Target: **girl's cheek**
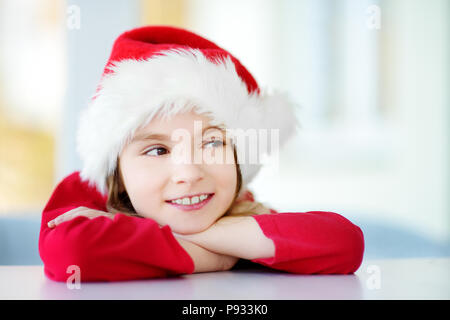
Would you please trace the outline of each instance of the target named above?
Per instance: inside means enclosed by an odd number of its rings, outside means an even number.
[[[224,200],[230,201],[234,198],[236,185],[237,185],[237,176],[236,169],[235,165],[224,164],[226,165],[219,165],[215,168],[211,168],[211,174],[214,178],[215,184],[221,191]]]

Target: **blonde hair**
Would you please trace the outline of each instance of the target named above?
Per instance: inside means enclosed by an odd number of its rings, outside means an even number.
[[[108,194],[107,204],[106,204],[108,212],[113,213],[122,213],[131,216],[140,217],[138,213],[134,209],[123,182],[118,159],[116,169],[113,174],[107,178]],[[266,207],[261,203],[244,199],[239,199],[238,197],[242,187],[242,176],[239,165],[237,161],[237,155],[235,147],[234,149],[234,156],[236,165],[237,177],[237,182],[235,195],[233,201],[230,206],[226,211],[223,216],[248,216],[262,214],[267,214],[271,213],[270,209]]]

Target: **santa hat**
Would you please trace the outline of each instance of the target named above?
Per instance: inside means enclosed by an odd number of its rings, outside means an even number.
[[[107,191],[106,180],[116,169],[118,155],[137,129],[152,119],[157,113],[169,115],[195,107],[199,113],[206,113],[212,117],[216,124],[224,124],[226,128],[247,130],[252,129],[279,129],[279,137],[278,146],[280,147],[295,133],[297,126],[294,105],[285,94],[262,92],[254,78],[240,62],[228,52],[210,41],[192,32],[179,28],[164,26],[146,26],[125,32],[116,39],[109,59],[96,92],[89,105],[82,113],[77,136],[77,147],[82,163],[81,178],[88,181],[102,193]],[[254,178],[262,165],[239,162],[242,176],[243,188]]]

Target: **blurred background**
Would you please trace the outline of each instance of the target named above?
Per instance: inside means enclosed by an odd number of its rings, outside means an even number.
[[[266,166],[251,186],[257,199],[280,211],[333,211],[341,214],[360,226],[365,234],[366,247],[365,258],[416,257],[450,256],[450,3],[446,0],[165,0],[87,0],[71,1],[49,0],[0,0],[0,264],[41,264],[37,248],[41,213],[55,186],[64,176],[81,168],[75,149],[75,133],[79,114],[94,93],[115,38],[125,30],[148,24],[172,25],[190,29],[226,48],[248,68],[262,88],[276,88],[286,92],[299,104],[298,117],[302,126],[298,136],[281,151],[278,165]]]

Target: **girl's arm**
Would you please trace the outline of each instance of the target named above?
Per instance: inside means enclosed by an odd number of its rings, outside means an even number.
[[[210,228],[200,233],[183,236],[184,238],[212,251],[251,260],[257,263],[276,269],[293,273],[310,274],[325,273],[346,274],[355,272],[361,264],[364,250],[364,239],[360,228],[336,213],[315,211],[303,213],[278,213],[258,215],[247,217],[225,217],[219,220]]]
[[[210,227],[204,231],[199,233],[186,235],[181,235],[174,233],[176,237],[190,241],[215,252],[221,253],[249,260],[274,257],[275,253],[275,246],[273,240],[265,235],[255,219],[251,216],[226,216],[221,218]]]
[[[193,273],[211,272],[218,271],[223,271],[230,270],[237,262],[239,258],[231,256],[215,253],[205,249],[189,241],[184,240],[180,238],[176,237],[178,243],[182,246],[192,259],[194,263],[194,269]]]
[[[176,239],[168,226],[161,227],[153,220],[127,216],[122,214],[115,215],[112,219],[106,216],[100,216],[94,219],[81,216],[72,219],[52,228],[48,227],[48,222],[68,211],[81,206],[106,212],[106,198],[100,194],[96,190],[80,180],[79,174],[76,172],[65,179],[57,186],[43,212],[39,241],[39,250],[46,275],[53,280],[64,281],[71,275],[67,271],[69,266],[74,265],[80,267],[81,281],[107,281],[137,279],[219,270],[224,267],[232,265],[233,260],[220,254],[212,253],[193,244],[189,244],[182,240]]]
[[[347,274],[356,272],[362,262],[364,250],[364,237],[360,228],[339,214],[331,212],[313,211],[301,213],[291,212],[254,216],[264,233],[274,241],[276,248],[276,254],[272,258],[264,259],[257,259],[252,261],[276,269],[295,273],[310,274]]]

